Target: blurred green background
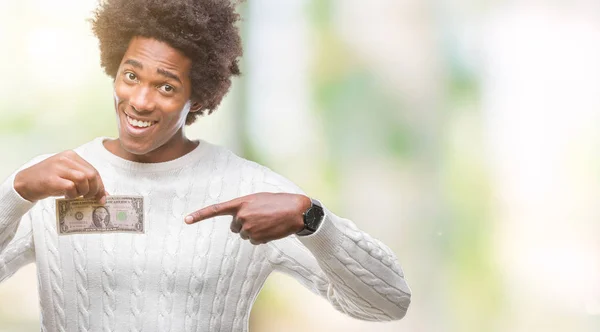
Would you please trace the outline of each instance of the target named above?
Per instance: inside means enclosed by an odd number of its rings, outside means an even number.
[[[544,1],[292,0],[251,0],[240,7],[245,51],[243,73],[218,111],[188,128],[188,135],[221,144],[288,177],[335,212],[356,222],[361,228],[388,245],[397,253],[413,292],[412,305],[403,321],[388,323],[364,323],[344,316],[286,276],[272,275],[254,306],[251,322],[252,331],[487,331],[599,331],[600,323],[600,261],[599,257],[600,129],[600,4],[590,1]],[[0,0],[0,176],[4,178],[35,155],[74,148],[98,136],[116,136],[111,80],[100,69],[97,44],[86,21],[96,4],[91,0]],[[29,265],[0,286],[0,331],[39,331],[35,266]]]

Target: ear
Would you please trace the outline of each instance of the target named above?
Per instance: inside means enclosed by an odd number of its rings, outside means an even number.
[[[192,103],[190,107],[190,113],[192,113],[200,111],[202,109],[202,105],[197,101],[192,101]]]

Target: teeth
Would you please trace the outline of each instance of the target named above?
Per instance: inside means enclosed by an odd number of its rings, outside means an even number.
[[[126,116],[128,121],[132,126],[137,127],[144,128],[152,126],[155,123],[151,122],[141,121],[134,119],[128,116]]]

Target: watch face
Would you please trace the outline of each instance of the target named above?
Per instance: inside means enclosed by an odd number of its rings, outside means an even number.
[[[312,208],[307,212],[306,219],[306,226],[311,229],[314,230],[315,228],[315,210],[316,209]]]
[[[311,229],[313,230],[317,229],[320,223],[323,216],[323,210],[317,207],[312,207],[307,211],[305,220],[306,222],[306,226]]]

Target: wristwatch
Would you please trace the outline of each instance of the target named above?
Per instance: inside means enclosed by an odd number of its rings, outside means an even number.
[[[321,224],[325,216],[324,211],[320,202],[315,199],[310,198],[311,200],[311,205],[303,214],[304,227],[301,231],[296,234],[299,236],[303,236],[310,235],[316,232]]]

